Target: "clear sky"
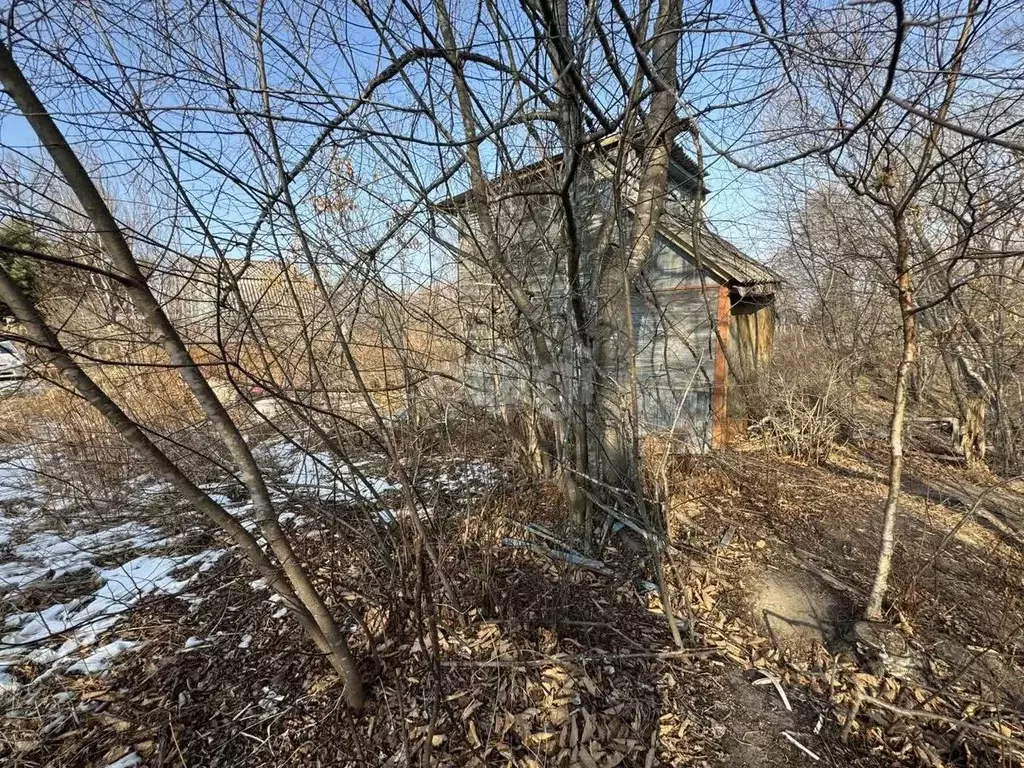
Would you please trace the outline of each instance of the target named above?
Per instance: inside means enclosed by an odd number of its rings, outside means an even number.
[[[355,111],[352,100],[377,73],[412,49],[436,47],[432,4],[421,3],[425,25],[417,25],[405,6],[374,5],[369,19],[354,6],[290,0],[269,0],[259,18],[254,2],[194,4],[180,0],[168,3],[106,3],[92,14],[90,4],[60,4],[43,18],[22,18],[12,48],[43,98],[119,210],[157,243],[173,231],[174,247],[190,253],[206,251],[210,232],[229,253],[291,247],[286,220],[260,215],[268,191],[277,188],[276,152],[287,169],[302,168],[291,189],[307,210],[322,200],[351,198],[353,208],[330,212],[353,245],[370,241],[415,199],[416,188],[434,184],[460,153],[440,145],[449,137],[462,139],[449,68],[437,58],[426,55],[383,84]],[[785,81],[775,50],[756,34],[748,2],[711,0],[704,4],[683,3],[687,29],[680,49],[681,113],[699,114],[710,193],[706,209],[711,225],[756,257],[768,258],[777,246],[783,230],[769,180],[742,170],[712,149],[744,147],[739,156],[751,163],[759,160],[757,142],[772,115],[766,95]],[[507,60],[510,51],[524,77],[551,78],[518,2],[502,0],[496,6],[499,23],[476,2],[452,2],[452,14],[461,46],[474,54]],[[542,107],[538,101],[516,102],[524,87],[490,65],[472,62],[466,66],[481,113],[496,121]],[[8,178],[30,176],[39,148],[22,120],[5,101],[0,108],[0,132]],[[595,102],[614,116],[621,92],[596,43],[578,54]],[[637,64],[635,55],[610,9],[600,4],[624,76],[630,80]],[[275,130],[272,136],[265,121],[258,51],[268,80]],[[467,176],[461,170],[430,194],[436,200],[465,187]],[[887,5],[859,11],[884,28],[892,9]],[[509,143],[528,143],[521,127],[502,130]],[[777,5],[762,10],[770,29],[781,24]],[[428,246],[412,234],[401,249],[408,253]],[[484,145],[485,155],[496,160],[498,154]],[[838,6],[825,0],[820,7],[833,11]]]

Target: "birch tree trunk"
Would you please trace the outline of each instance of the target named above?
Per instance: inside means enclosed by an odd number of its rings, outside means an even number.
[[[947,73],[943,100],[937,112],[937,121],[933,123],[924,143],[921,156],[907,189],[898,202],[888,197],[896,244],[895,273],[902,334],[902,355],[897,370],[890,427],[890,468],[887,497],[884,511],[876,573],[865,613],[866,620],[881,619],[883,601],[888,588],[895,540],[895,531],[901,487],[904,456],[903,440],[909,390],[917,354],[915,298],[912,276],[911,247],[908,212],[928,176],[934,152],[938,149],[941,131],[940,124],[948,115],[973,27],[974,14],[981,0],[971,0]]]
[[[897,368],[889,433],[890,450],[888,488],[883,518],[875,576],[865,611],[866,620],[881,620],[882,606],[888,587],[895,541],[895,533],[901,489],[904,458],[903,441],[908,400],[909,386],[916,357],[916,320],[914,312],[913,285],[910,272],[910,243],[903,214],[896,212],[893,217],[896,240],[896,283],[901,320],[902,338],[902,355]]]

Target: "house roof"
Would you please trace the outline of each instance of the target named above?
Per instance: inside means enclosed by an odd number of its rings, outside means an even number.
[[[703,268],[708,270],[727,285],[743,289],[747,292],[770,292],[784,281],[777,273],[741,251],[735,246],[702,224],[696,249],[693,243],[692,223],[667,211],[659,219],[659,233],[689,254]]]
[[[513,180],[522,181],[560,167],[565,153],[558,153],[525,166],[502,173],[487,183],[491,187],[498,187]],[[697,163],[677,143],[673,142],[672,149],[672,161],[677,168],[693,178],[698,177],[699,169]],[[468,202],[472,190],[468,189],[458,194],[447,198],[436,204],[439,209],[446,212],[453,212]],[[593,152],[609,153],[621,144],[622,136],[619,132],[599,140],[589,147]],[[634,140],[633,145],[637,150],[642,149],[642,143]]]
[[[743,293],[771,293],[783,282],[778,274],[746,254],[731,243],[702,225],[697,250],[692,243],[692,222],[665,210],[660,218],[659,233],[682,249],[701,266],[727,285],[741,289]],[[560,165],[564,156],[560,154],[502,174],[489,182],[489,187],[495,188],[514,180],[521,181],[552,171]],[[672,161],[675,168],[695,179],[700,171],[697,164],[678,144],[673,143]],[[467,204],[472,190],[468,190],[439,202],[438,208],[447,213],[453,213]],[[621,134],[613,134],[594,144],[596,150],[610,152],[621,143]]]

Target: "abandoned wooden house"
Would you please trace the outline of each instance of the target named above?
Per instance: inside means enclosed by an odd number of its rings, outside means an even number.
[[[771,351],[775,316],[774,301],[780,277],[701,224],[694,244],[694,210],[705,193],[695,162],[678,146],[671,155],[669,190],[650,258],[633,275],[629,305],[637,384],[637,410],[642,431],[670,429],[698,449],[720,445],[745,414],[744,393]],[[440,204],[458,231],[458,284],[467,343],[463,376],[472,399],[484,407],[500,409],[529,401],[537,405],[539,372],[531,353],[520,311],[508,299],[506,280],[519,281],[542,316],[565,382],[572,382],[572,338],[562,230],[562,162],[557,155],[497,178],[488,185],[487,205],[498,246],[487,251],[477,217],[478,205],[469,191]],[[637,188],[638,151],[613,137],[602,141],[588,156],[593,172],[586,177],[590,186],[577,200],[575,212],[581,244],[581,277],[592,298],[601,263],[598,248],[627,244]]]

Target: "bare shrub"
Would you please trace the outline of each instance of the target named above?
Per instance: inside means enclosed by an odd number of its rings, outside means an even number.
[[[54,498],[77,508],[107,508],[112,501],[125,502],[141,472],[138,460],[124,440],[94,408],[56,380],[36,382],[31,390],[2,402],[3,438],[6,443],[19,445],[27,454],[40,483]],[[151,365],[95,365],[90,371],[122,409],[167,447],[168,453],[179,455],[183,464],[200,481],[211,471],[210,450],[214,444],[193,399],[174,370]]]
[[[819,340],[809,340],[804,335],[779,333],[772,364],[762,373],[751,392],[750,401],[753,418],[750,428],[751,435],[760,439],[773,451],[811,464],[822,464],[828,460],[836,444],[846,435],[853,423],[853,393],[849,364],[836,356]]]

